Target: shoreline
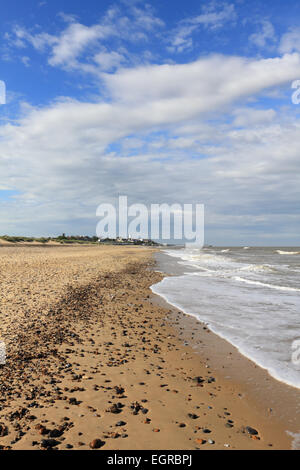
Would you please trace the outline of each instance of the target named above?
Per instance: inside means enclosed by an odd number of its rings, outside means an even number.
[[[210,324],[209,319],[205,320],[200,318],[201,314],[194,312],[188,312],[186,308],[168,299],[168,293],[164,294],[157,292],[152,289],[152,291],[164,300],[169,305],[178,310],[181,310],[184,314],[192,317],[209,328],[212,333],[222,340],[230,344],[233,348],[239,354],[248,360],[260,369],[264,370],[276,383],[280,383],[289,389],[294,391],[299,394],[299,404],[300,402],[300,387],[299,385],[281,378],[279,373],[273,370],[271,366],[264,365],[262,361],[257,359],[246,352],[236,344],[229,339],[226,335],[216,329]],[[184,277],[184,272],[187,274],[194,274],[195,269],[187,264],[184,265],[184,270],[178,265],[183,264],[174,260],[173,257],[167,254],[164,251],[159,253],[156,257],[158,264],[162,268],[160,272],[164,273],[164,277],[163,281],[167,278],[173,277],[177,278]],[[199,306],[199,310],[201,313],[201,303]],[[299,430],[300,428],[300,420],[299,422]],[[292,354],[292,348],[291,350],[291,356]],[[299,409],[299,415],[300,413],[300,407]]]
[[[2,315],[9,324],[8,313],[14,321],[14,332],[7,327],[6,335],[13,334],[17,342],[8,343],[8,363],[0,368],[0,386],[2,393],[0,404],[0,449],[75,449],[88,450],[94,445],[104,450],[167,449],[187,450],[200,449],[290,449],[291,439],[273,416],[263,416],[247,396],[241,398],[242,390],[239,384],[222,377],[211,361],[206,350],[196,351],[193,344],[185,345],[188,319],[181,312],[176,314],[168,305],[160,306],[151,294],[150,287],[164,277],[154,270],[153,254],[158,250],[141,247],[131,248],[125,247],[68,247],[64,250],[15,250],[14,258],[2,256],[2,272],[8,276],[2,283],[9,295],[2,304]],[[22,302],[22,314],[20,318],[18,302]],[[201,331],[207,338],[214,334]],[[30,296],[27,284],[32,281]],[[196,332],[191,322],[191,335]],[[37,268],[40,277],[36,279]]]
[[[281,381],[272,376],[267,369],[263,368],[245,355],[235,346],[222,336],[210,329],[209,325],[192,314],[187,313],[179,307],[168,302],[165,297],[155,292],[151,288],[154,301],[159,305],[164,306],[172,311],[173,315],[171,322],[176,329],[183,342],[190,345],[199,355],[204,351],[209,357],[209,363],[222,379],[239,387],[243,396],[249,399],[258,412],[268,417],[272,415],[277,423],[288,435],[292,436],[292,448],[300,449],[300,390],[296,387]],[[175,273],[162,272],[164,278],[178,275],[175,266]],[[160,265],[159,258],[160,252],[156,258],[158,265]],[[198,330],[196,339],[193,333]],[[164,262],[161,269],[165,270]],[[185,270],[190,270],[186,265]]]
[[[272,431],[273,426],[277,427],[281,434],[292,437],[290,447],[299,450],[299,417],[295,416],[295,410],[299,403],[299,395],[298,390],[271,377],[268,372],[240,353],[232,344],[209,329],[206,324],[170,304],[157,294],[153,293],[153,302],[170,310],[169,321],[176,331],[182,343],[191,347],[194,353],[200,356],[205,354],[208,366],[223,383],[237,391],[236,395],[240,400],[246,399],[248,407],[255,411],[259,415],[265,417],[268,431]],[[270,428],[267,422],[271,421]],[[197,331],[197,337],[195,337],[195,331]]]

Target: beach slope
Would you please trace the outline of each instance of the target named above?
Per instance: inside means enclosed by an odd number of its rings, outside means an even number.
[[[156,302],[149,287],[162,279],[162,274],[155,272],[152,248],[136,247],[68,247],[2,247],[0,266],[1,302],[0,315],[1,324],[0,339],[6,343],[7,363],[0,367],[0,449],[7,449],[121,449],[290,449],[290,439],[270,414],[254,408],[241,393],[238,384],[229,382],[209,366],[209,358],[200,354],[179,338],[177,316],[182,314]]]

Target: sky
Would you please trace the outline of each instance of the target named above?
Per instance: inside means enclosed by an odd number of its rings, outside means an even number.
[[[300,3],[289,0],[182,1],[84,0],[2,0],[0,27],[0,80],[6,84],[6,104],[0,104],[0,235],[54,236],[62,233],[94,235],[98,221],[96,210],[100,203],[116,203],[119,195],[127,196],[130,204],[205,204],[205,242],[218,245],[300,246],[299,202],[300,198],[300,104],[292,98],[297,89],[291,87],[300,77]]]

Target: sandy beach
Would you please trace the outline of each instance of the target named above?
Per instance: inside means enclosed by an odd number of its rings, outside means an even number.
[[[185,449],[193,450],[232,449],[291,449],[292,439],[286,432],[285,422],[280,417],[275,404],[256,399],[255,393],[245,379],[239,381],[239,372],[228,378],[228,361],[245,372],[252,373],[251,365],[245,368],[245,361],[200,323],[171,308],[152,295],[150,286],[160,281],[164,276],[155,270],[153,253],[155,249],[142,247],[60,246],[42,247],[6,246],[0,248],[1,321],[0,340],[6,343],[7,363],[0,367],[0,449],[29,450],[52,449],[66,450]],[[217,358],[209,354],[212,349],[223,351]],[[268,386],[276,381],[268,377]],[[267,379],[261,376],[261,384]]]

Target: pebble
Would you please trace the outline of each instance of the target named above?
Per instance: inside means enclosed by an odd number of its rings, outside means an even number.
[[[99,439],[95,439],[89,444],[90,448],[94,450],[95,449],[99,449],[104,446],[105,442]]]
[[[123,421],[120,421],[116,423],[116,426],[120,427],[121,426],[125,426],[127,423]]]
[[[256,435],[258,435],[258,431],[255,429],[249,426],[248,426],[245,428],[248,433],[249,434],[253,436]]]

